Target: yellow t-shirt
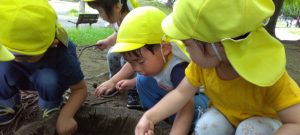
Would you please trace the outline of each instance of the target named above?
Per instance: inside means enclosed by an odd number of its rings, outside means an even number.
[[[283,76],[272,86],[268,87],[261,87],[253,84],[247,81],[240,77],[233,80],[221,80],[218,76],[214,68],[212,69],[205,69],[198,67],[195,63],[191,62],[185,71],[186,76],[188,80],[194,87],[198,87],[204,84],[205,90],[205,94],[209,97],[212,104],[214,106],[225,115],[230,122],[235,126],[236,126],[242,121],[250,117],[255,116],[264,116],[278,119],[276,112],[284,109],[296,104],[300,103],[300,91],[299,87],[286,71]]]

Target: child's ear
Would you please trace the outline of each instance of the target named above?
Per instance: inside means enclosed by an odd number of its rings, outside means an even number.
[[[58,43],[59,45],[59,40],[55,38],[52,43],[50,47],[57,47]]]
[[[171,46],[170,42],[162,42],[161,45],[163,54],[166,55],[170,54],[172,50],[172,46]]]

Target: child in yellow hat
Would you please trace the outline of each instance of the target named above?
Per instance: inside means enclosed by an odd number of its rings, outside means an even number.
[[[134,9],[124,19],[118,33],[117,44],[112,48],[112,52],[120,52],[127,62],[119,72],[108,81],[112,82],[113,87],[116,87],[123,90],[124,80],[134,72],[138,72],[136,79],[136,84],[142,106],[146,110],[151,108],[163,98],[166,94],[177,86],[184,77],[184,68],[188,65],[189,59],[188,55],[185,52],[185,48],[182,42],[165,38],[163,41],[164,34],[161,27],[161,22],[166,15],[161,11],[154,7],[142,7]],[[200,93],[195,96],[195,100],[190,100],[181,110],[176,113],[176,118],[171,131],[172,134],[188,134],[191,127],[193,116],[195,120],[200,113],[206,109],[208,100],[206,96],[202,93]],[[170,117],[169,120],[173,121],[175,117]]]
[[[96,45],[98,49],[103,50],[110,47],[116,43],[116,40],[119,27],[124,17],[133,9],[138,7],[138,3],[134,0],[83,0],[86,1],[89,6],[97,10],[102,18],[106,21],[113,25],[114,29],[115,32],[111,35],[105,39],[97,41]],[[121,69],[125,62],[124,60],[119,53],[111,53],[111,49],[110,48],[107,54],[107,61],[109,68],[109,76],[110,78],[114,75]],[[140,108],[141,106],[139,103],[139,97],[134,87],[133,89],[128,92],[128,100],[127,107],[130,108]],[[96,91],[105,91],[103,95],[101,95],[105,97],[113,95],[116,92],[114,88],[110,87],[110,83],[104,82],[100,86],[96,88]],[[108,86],[111,89],[106,89]],[[133,77],[128,77],[131,78]]]
[[[206,0],[177,0],[172,13],[163,21],[162,26],[165,33],[169,36],[184,42],[191,57],[192,61],[184,72],[186,76],[176,89],[171,92],[166,96],[154,107],[146,112],[140,120],[134,132],[138,135],[153,133],[154,124],[169,116],[184,106],[193,96],[197,92],[199,87],[204,85],[205,93],[209,98],[211,102],[211,106],[197,122],[195,129],[195,135],[251,135],[258,134],[262,135],[281,134],[292,134],[296,135],[300,134],[300,92],[299,87],[296,83],[288,74],[285,68],[285,57],[283,45],[276,39],[269,35],[263,26],[266,24],[267,20],[274,12],[274,5],[272,0]]]
[[[43,117],[46,118],[52,115],[58,115],[56,126],[57,133],[60,135],[65,134],[73,134],[77,128],[77,123],[74,118],[76,112],[84,101],[87,95],[87,89],[77,56],[75,46],[72,42],[68,42],[67,36],[57,22],[57,17],[55,12],[46,0],[0,0],[0,25],[6,27],[1,27],[0,32],[0,43],[8,49],[15,57],[15,61],[4,62],[0,62],[0,125],[10,124],[13,121],[20,107],[20,90],[36,90],[39,95],[38,105],[43,111]],[[64,92],[68,89],[71,89],[71,95],[65,104],[61,107]]]

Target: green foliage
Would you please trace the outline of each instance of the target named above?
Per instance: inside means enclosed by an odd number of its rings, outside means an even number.
[[[107,37],[113,33],[113,29],[111,27],[107,28],[103,28],[85,27],[79,27],[78,29],[74,28],[66,28],[67,34],[68,32],[69,37],[76,45],[81,46],[90,45],[95,44],[98,40],[103,39]]]
[[[281,12],[282,10],[283,15],[285,16],[289,16],[295,18],[300,14],[300,0],[284,0],[283,6]]]
[[[71,9],[68,13],[69,16],[74,16],[78,17],[79,15],[79,11],[75,9]]]

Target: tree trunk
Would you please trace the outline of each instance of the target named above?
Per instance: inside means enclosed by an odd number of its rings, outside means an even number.
[[[79,12],[80,14],[84,14],[85,12],[85,2],[82,0],[80,0],[79,5]]]
[[[267,31],[273,36],[276,37],[275,32],[276,25],[278,17],[280,13],[284,0],[273,0],[273,1],[275,5],[275,11],[273,15],[270,19],[268,24],[266,26]]]

